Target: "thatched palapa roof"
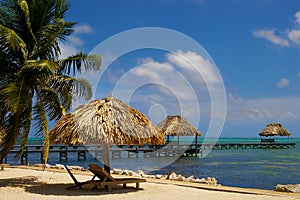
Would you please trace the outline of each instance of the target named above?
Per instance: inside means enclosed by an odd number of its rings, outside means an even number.
[[[58,121],[58,122],[53,128],[50,133],[50,141],[54,144],[62,143],[70,145],[71,144],[118,144],[124,144],[128,145],[132,144],[139,145],[150,144],[154,145],[155,144],[160,145],[165,144],[164,135],[160,129],[159,129],[147,118],[143,114],[116,98],[109,97],[99,100],[95,100],[80,106],[75,110]]]
[[[267,127],[266,127],[258,134],[261,136],[267,136],[265,137],[272,136],[277,136],[275,135],[284,136],[289,136],[292,134],[284,128],[283,127],[281,124],[277,123],[270,123],[272,124],[268,124]]]
[[[202,134],[198,129],[193,126],[184,118],[180,116],[166,116],[168,117],[158,124],[158,128],[159,128],[163,131],[165,135],[170,136],[201,136]]]

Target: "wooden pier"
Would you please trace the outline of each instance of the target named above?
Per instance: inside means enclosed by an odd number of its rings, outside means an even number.
[[[203,150],[211,150],[254,149],[282,149],[295,148],[297,143],[289,142],[286,143],[282,142],[258,142],[256,143],[215,143],[217,144],[210,143],[194,144],[190,145],[174,143],[170,143],[164,146],[116,146],[112,145],[110,152],[111,159],[118,159],[123,157],[132,158],[137,158],[142,157],[146,158],[157,157],[182,157],[201,156]],[[81,145],[67,146],[57,145],[55,146],[50,146],[50,150],[49,153],[57,153],[61,162],[67,162],[70,154],[77,154],[77,161],[86,160],[87,156],[87,152],[93,155],[95,159],[103,159],[103,151],[102,146],[85,146]],[[43,162],[42,147],[41,145],[27,145],[20,157],[20,165],[28,165],[29,155],[34,153],[40,155],[40,161]],[[16,145],[10,152],[15,154],[20,153],[20,146]],[[7,163],[7,157],[3,160]]]

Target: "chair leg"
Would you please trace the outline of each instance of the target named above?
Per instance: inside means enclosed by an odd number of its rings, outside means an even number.
[[[139,190],[140,188],[140,183],[138,181],[136,184],[136,189]]]
[[[97,184],[96,186],[95,184],[92,189],[95,190],[99,189],[98,188]]]
[[[110,185],[105,185],[105,187],[104,187],[108,193],[109,192],[111,191],[111,187],[108,186]]]
[[[126,183],[123,184],[123,189],[127,188],[126,187]]]

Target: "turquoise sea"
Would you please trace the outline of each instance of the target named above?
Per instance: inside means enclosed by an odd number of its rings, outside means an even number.
[[[221,185],[234,186],[248,188],[273,189],[276,184],[291,184],[300,183],[300,138],[290,138],[289,142],[296,142],[296,148],[284,149],[243,149],[221,150],[212,150],[204,157],[186,157],[172,158],[160,157],[144,158],[142,155],[137,158],[127,158],[127,156],[120,158],[111,159],[111,167],[134,170],[140,169],[150,174],[168,174],[174,171],[178,174],[182,174],[186,177],[192,175],[196,178],[209,177],[215,177]],[[57,153],[50,153],[49,164],[53,165],[58,163],[63,164],[80,166],[87,168],[88,163],[96,163],[101,165],[101,160],[96,160],[92,154],[89,154],[86,161],[77,161],[77,154],[69,154],[69,158],[68,162],[59,162],[59,157]],[[233,143],[260,142],[260,138],[220,138],[217,143]],[[29,164],[40,163],[40,155],[29,154]],[[40,140],[32,139],[28,144],[40,144]],[[287,142],[288,138],[276,138],[276,141]],[[8,157],[8,163],[13,163],[13,154]],[[186,142],[190,140],[182,138],[180,142]],[[198,142],[201,143],[203,139],[199,139]]]

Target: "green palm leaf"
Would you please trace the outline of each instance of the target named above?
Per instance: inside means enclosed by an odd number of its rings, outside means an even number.
[[[42,135],[44,136],[43,149],[43,154],[44,162],[46,163],[48,159],[49,147],[50,147],[49,132],[48,122],[46,112],[43,105],[42,101],[37,101],[33,109],[34,119],[33,117],[34,123],[34,125],[37,131],[36,134],[41,136]]]
[[[9,84],[1,90],[1,94],[3,95],[3,98],[7,100],[12,108],[14,114],[15,113],[20,113],[23,109],[27,107],[29,101],[30,101],[33,94],[32,95],[32,90],[26,84],[24,80],[16,80],[16,81]]]
[[[0,147],[1,153],[0,163],[15,143],[17,137],[21,137],[21,146],[23,149],[29,135],[31,123],[33,122],[38,135],[43,135],[44,139],[44,157],[47,162],[49,146],[48,120],[56,120],[70,109],[73,97],[77,97],[89,99],[92,95],[92,89],[91,85],[87,80],[81,79],[77,79],[71,76],[84,71],[99,70],[101,65],[101,60],[99,55],[88,55],[81,52],[75,55],[65,59],[59,60],[60,52],[59,42],[63,40],[73,32],[72,28],[75,22],[68,22],[63,19],[70,6],[67,0],[0,0],[0,102],[2,106],[0,110],[1,124],[7,132]],[[32,106],[34,101],[36,106]]]
[[[61,103],[61,101],[57,92],[51,88],[45,85],[40,89],[39,94],[39,99],[41,99],[43,103],[44,108],[46,112],[49,117],[49,120],[57,120],[64,114],[66,114],[66,111],[64,107]]]
[[[17,80],[14,82],[9,84],[1,90],[1,93],[10,105],[12,109],[12,112],[9,112],[8,121],[7,133],[3,143],[2,148],[0,153],[2,160],[6,156],[15,143],[17,137],[23,134],[27,135],[29,130],[30,122],[30,117],[27,113],[31,111],[30,107],[32,98],[32,93],[30,88],[26,84],[24,80]]]
[[[21,77],[26,78],[26,79],[28,83],[30,79],[31,81],[31,83],[37,84],[38,80],[41,83],[47,82],[52,76],[55,76],[55,74],[58,70],[59,69],[59,65],[55,62],[48,60],[28,60],[24,66],[22,67],[18,73],[18,76]]]
[[[61,19],[55,19],[51,24],[41,27],[41,28],[37,33],[37,41],[31,57],[34,58],[38,56],[51,57],[58,57],[60,54],[59,44],[58,42],[59,40],[63,40],[67,39],[65,37],[71,34],[74,31],[70,28],[76,23],[72,22],[67,22]]]
[[[5,52],[7,54],[12,54],[18,52],[22,52],[23,56],[24,58],[26,54],[25,50],[26,48],[26,45],[22,39],[18,36],[14,30],[8,28],[1,25],[0,26],[0,48],[1,52]]]
[[[101,58],[100,56],[96,54],[92,54],[88,55],[81,52],[79,52],[79,53],[73,56],[68,57],[68,58],[57,61],[60,63],[61,68],[61,72],[69,75],[72,74],[76,74],[76,72],[81,73],[83,69],[82,69],[84,66],[84,70],[87,71],[96,70],[100,70],[101,66]]]

